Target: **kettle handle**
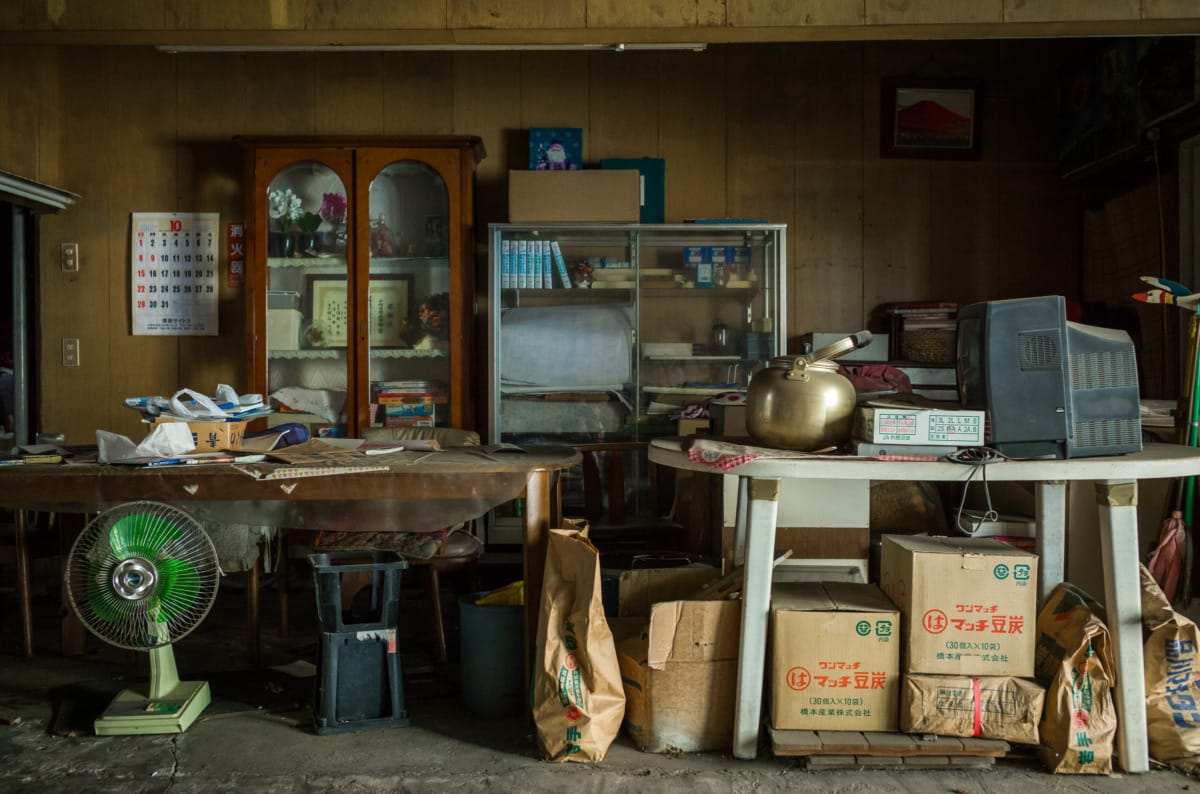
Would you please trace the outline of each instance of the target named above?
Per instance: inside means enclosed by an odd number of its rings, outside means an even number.
[[[823,360],[831,360],[859,348],[864,347],[872,341],[872,334],[867,330],[862,330],[838,340],[805,356],[811,364]]]

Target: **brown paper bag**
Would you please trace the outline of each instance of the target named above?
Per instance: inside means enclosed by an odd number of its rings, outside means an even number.
[[[601,578],[598,550],[586,539],[586,530],[550,530],[537,636],[537,661],[533,691],[534,715],[539,742],[549,760],[593,762],[603,760],[621,725],[624,714],[625,699],[613,637],[606,622],[601,597]]]
[[[1200,770],[1200,658],[1198,654],[1199,631],[1193,621],[1175,612],[1145,565],[1141,567],[1143,625],[1148,633],[1144,646],[1144,658],[1147,722],[1150,755],[1157,760],[1190,771]]]
[[[1054,590],[1039,614],[1037,624],[1038,637],[1035,656],[1035,672],[1038,682],[1046,688],[1044,712],[1040,726],[1041,756],[1049,771],[1059,773],[1110,774],[1117,722],[1111,691],[1115,677],[1108,630],[1101,617],[1102,607],[1081,590],[1067,583],[1061,583]]]

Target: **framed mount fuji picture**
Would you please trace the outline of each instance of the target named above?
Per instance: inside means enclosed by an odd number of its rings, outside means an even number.
[[[980,155],[980,118],[979,105],[981,86],[980,81],[945,78],[892,78],[883,80],[881,96],[881,157],[893,158],[978,159]]]

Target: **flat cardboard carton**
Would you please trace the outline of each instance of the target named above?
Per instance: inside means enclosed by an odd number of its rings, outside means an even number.
[[[773,587],[771,608],[770,709],[771,726],[777,729],[896,731],[899,688],[899,612],[876,586],[862,583],[827,582],[777,584]]]
[[[904,676],[901,696],[900,729],[906,732],[951,736],[988,738],[1037,745],[1039,741],[1038,725],[1041,719],[1045,690],[1034,681],[1013,677],[981,677],[911,674]]]
[[[881,587],[904,614],[905,672],[981,676],[1033,676],[1037,586],[1037,556],[989,538],[883,535],[880,574]]]
[[[621,612],[628,613],[648,604],[642,630],[618,642],[617,651],[626,697],[625,725],[637,748],[649,752],[696,752],[708,750],[726,750],[731,746],[740,630],[741,602],[734,601],[651,600],[680,591],[692,593],[719,574],[715,569],[639,569],[621,576]]]
[[[640,173],[635,170],[592,169],[576,171],[531,171],[513,170],[509,172],[509,222],[535,222],[558,221],[581,222],[637,222],[640,214]]]
[[[984,423],[984,412],[959,409],[949,410],[904,406],[886,407],[866,405],[859,407],[856,413],[853,434],[856,438],[875,443],[925,445],[980,446],[985,444]]]
[[[188,424],[196,447],[194,451],[207,452],[221,450],[233,450],[240,449],[247,424],[247,421],[215,422],[206,422],[190,421]],[[177,421],[181,421],[173,418],[160,416],[155,419],[154,424]]]

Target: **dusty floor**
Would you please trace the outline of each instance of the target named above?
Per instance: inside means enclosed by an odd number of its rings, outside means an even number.
[[[204,678],[212,684],[214,703],[187,733],[173,737],[95,737],[90,722],[119,688],[146,680],[146,661],[91,639],[85,656],[65,658],[58,654],[57,605],[49,593],[38,600],[38,658],[20,657],[11,596],[0,599],[4,621],[0,639],[0,791],[175,792],[203,791],[338,792],[416,791],[743,792],[937,792],[1002,794],[1008,792],[1163,792],[1195,790],[1200,782],[1169,771],[1102,777],[1049,776],[1030,755],[1011,756],[983,770],[809,771],[799,759],[773,758],[765,747],[758,760],[747,762],[719,753],[668,756],[640,753],[622,735],[602,764],[560,765],[540,761],[532,728],[521,719],[480,719],[444,690],[452,684],[423,669],[420,652],[405,653],[411,669],[406,688],[411,727],[322,736],[315,734],[308,709],[314,678],[295,677],[272,667],[300,660],[314,661],[317,648],[310,588],[293,594],[292,635],[282,639],[275,628],[273,594],[264,594],[264,668],[248,670],[241,626],[244,594],[236,577],[229,577],[204,625],[174,646],[184,679]],[[419,645],[425,640],[418,635],[405,641]]]

